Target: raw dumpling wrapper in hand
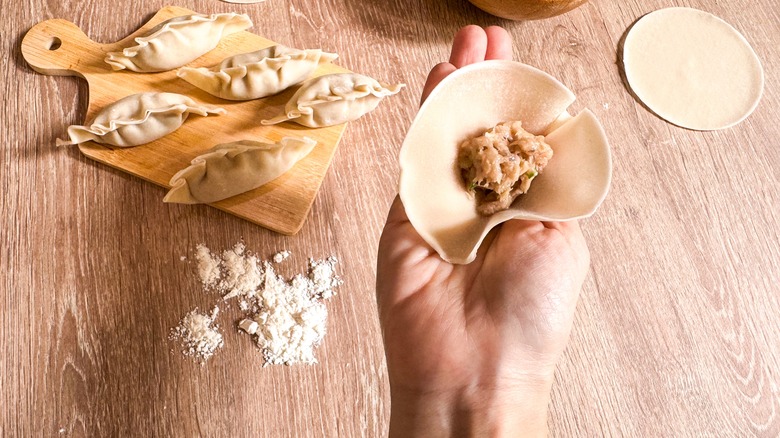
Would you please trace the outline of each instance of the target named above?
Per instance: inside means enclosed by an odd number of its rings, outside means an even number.
[[[398,93],[406,84],[385,85],[369,77],[354,73],[341,73],[321,76],[305,82],[285,106],[285,114],[269,120],[260,121],[265,125],[270,125],[290,120],[307,127],[315,128],[331,126],[352,121],[373,110],[384,97]]]
[[[171,189],[164,198],[164,202],[191,204],[216,202],[257,188],[277,178],[292,168],[297,162],[310,153],[316,144],[315,140],[305,137],[301,139],[285,137],[279,143],[271,144],[248,140],[218,145],[208,152],[193,159],[190,166],[176,173],[170,181]]]
[[[180,67],[194,60],[215,48],[223,36],[245,30],[253,25],[251,19],[245,14],[226,13],[208,15],[196,14],[172,18],[161,23],[144,36],[135,38],[137,45],[126,48],[119,52],[109,52],[105,60],[115,70],[127,69],[138,72],[156,72],[165,71]]]
[[[177,76],[212,95],[229,100],[245,100],[256,99],[275,94],[308,78],[320,64],[330,62],[337,58],[336,54],[324,52],[318,49],[303,50],[293,49],[280,45],[276,45],[258,51],[236,55],[225,59],[219,64],[210,68],[195,68],[183,67],[177,72]]]
[[[566,110],[575,100],[574,94],[554,77],[533,67],[512,61],[492,60],[473,64],[459,69],[442,80],[422,105],[405,138],[399,156],[401,171],[399,194],[411,223],[423,239],[445,260],[451,263],[466,264],[473,261],[486,235],[499,224],[514,219],[542,221],[563,221],[586,217],[594,213],[607,195],[611,179],[611,154],[604,130],[595,115],[586,109],[573,117]],[[535,135],[541,135],[555,153],[541,174],[537,176],[528,192],[515,199],[508,209],[486,216],[479,214],[476,199],[464,182],[458,167],[458,149],[464,141],[506,120],[521,120],[524,129]]]
[[[57,145],[79,144],[88,141],[120,147],[130,147],[152,142],[178,129],[184,122],[190,113],[206,116],[210,114],[223,114],[227,112],[222,108],[199,104],[189,97],[180,94],[160,92],[137,93],[123,98],[103,108],[89,126],[74,125],[68,128],[69,140],[58,140]]]

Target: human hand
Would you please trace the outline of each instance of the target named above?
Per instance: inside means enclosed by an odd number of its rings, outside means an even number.
[[[577,223],[511,220],[494,229],[484,240],[474,261],[467,265],[453,265],[446,262],[421,238],[409,221],[400,199],[396,198],[390,210],[379,246],[377,276],[377,297],[391,388],[391,436],[478,436],[493,435],[530,436],[546,434],[547,407],[555,367],[567,344],[579,292],[589,266],[588,249]],[[431,71],[423,91],[423,100],[442,79],[460,67],[488,59],[511,59],[511,38],[502,28],[469,26],[460,30],[454,40],[450,62],[437,65]]]

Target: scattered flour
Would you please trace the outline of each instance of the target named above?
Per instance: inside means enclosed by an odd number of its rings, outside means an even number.
[[[277,252],[273,257],[273,259],[274,263],[280,263],[287,259],[290,255],[291,253],[286,250],[282,250],[284,251]]]
[[[220,253],[214,253],[202,244],[196,246],[196,258],[198,262],[198,274],[205,290],[216,290],[220,292],[224,301],[237,299],[239,308],[246,316],[236,324],[239,329],[253,337],[262,352],[266,364],[281,364],[290,365],[298,363],[313,364],[317,362],[314,352],[325,336],[328,313],[323,301],[335,295],[335,289],[344,282],[335,274],[336,257],[320,260],[309,259],[307,273],[295,275],[290,281],[277,274],[269,261],[263,261],[247,250],[244,244],[239,242],[231,248]],[[218,309],[216,308],[211,317],[193,311],[184,318],[176,331],[177,336],[183,340],[186,354],[195,355],[206,361],[222,343],[222,336],[214,329],[210,327],[216,317]],[[290,257],[290,251],[285,250],[277,252],[271,260],[278,264]]]
[[[254,334],[256,333],[259,326],[254,320],[248,319],[243,319],[238,323],[239,328],[250,334]]]
[[[198,264],[198,273],[204,288],[209,289],[215,287],[220,279],[221,275],[220,267],[221,261],[219,258],[212,255],[210,250],[203,244],[196,245],[196,257]]]
[[[309,259],[309,278],[313,284],[314,292],[317,296],[326,299],[332,297],[335,293],[334,289],[343,283],[341,279],[335,275],[335,266],[338,260],[332,256],[324,260],[319,260]]]
[[[222,255],[222,265],[225,271],[223,278],[218,287],[220,291],[224,293],[223,298],[225,300],[240,296],[245,296],[252,297],[259,286],[262,278],[262,272],[260,266],[260,261],[255,255],[247,254],[243,243],[237,243],[232,249],[224,251]]]
[[[179,325],[172,330],[171,339],[177,339],[181,341],[184,354],[198,359],[202,363],[209,359],[217,350],[223,346],[223,337],[219,332],[217,326],[212,326],[220,309],[215,306],[210,315],[201,314],[196,309],[190,312],[180,321]]]
[[[266,364],[289,364],[301,363],[312,364],[317,362],[313,350],[322,340],[325,334],[327,319],[327,310],[322,302],[324,295],[331,296],[335,293],[330,288],[325,294],[319,291],[311,269],[308,278],[300,274],[288,282],[276,273],[272,265],[266,261],[264,265],[264,277],[262,287],[258,293],[258,305],[261,310],[249,319],[245,319],[239,326],[250,335],[255,335],[256,342],[263,352]],[[327,283],[331,285],[339,285],[340,281],[331,270]],[[319,273],[318,279],[325,274]],[[323,262],[326,266],[330,266],[327,262]]]

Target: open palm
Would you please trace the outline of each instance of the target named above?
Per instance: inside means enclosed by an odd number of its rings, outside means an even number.
[[[533,397],[544,403],[542,415],[546,416],[546,405],[555,366],[567,343],[579,292],[589,265],[587,246],[576,222],[556,223],[516,220],[506,222],[489,233],[472,264],[453,265],[443,260],[419,235],[408,220],[400,199],[396,198],[390,210],[379,246],[377,281],[377,294],[395,413],[397,400],[414,395],[440,395],[461,400],[488,398],[502,409],[518,408]],[[503,29],[470,26],[461,30],[455,38],[450,62],[437,65],[431,72],[423,94],[423,100],[438,82],[457,68],[487,59],[511,59],[511,40]]]
[[[536,221],[509,221],[487,236],[474,261],[467,265],[453,265],[443,260],[416,232],[406,217],[399,199],[395,199],[380,244],[377,285],[380,312],[388,359],[391,379],[396,385],[417,390],[444,390],[466,385],[490,385],[550,377],[567,342],[578,294],[589,264],[587,248],[576,223],[544,223]]]

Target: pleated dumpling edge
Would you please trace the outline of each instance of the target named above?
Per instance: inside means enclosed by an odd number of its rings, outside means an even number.
[[[209,105],[201,104],[186,96],[177,93],[159,92],[147,92],[129,95],[103,108],[88,125],[75,125],[68,127],[68,140],[57,140],[57,146],[79,144],[88,141],[119,147],[130,147],[148,143],[158,139],[180,128],[191,113],[202,116],[226,114],[225,109]]]
[[[128,47],[118,52],[108,52],[104,61],[110,65],[113,70],[129,70],[142,73],[151,73],[171,70],[191,62],[215,48],[223,37],[249,28],[254,24],[247,14],[223,13],[207,15],[194,14],[171,18],[159,24],[143,36],[134,38],[136,45]]]
[[[244,140],[217,145],[209,151],[194,158],[189,166],[176,173],[169,182],[171,188],[164,198],[163,202],[188,204],[213,203],[258,188],[277,178],[288,171],[299,161],[311,152],[318,142],[308,137],[297,138],[285,137],[276,143],[267,143],[250,140]]]
[[[177,71],[177,76],[212,95],[226,100],[248,100],[261,98],[278,93],[305,80],[312,75],[319,65],[334,61],[339,55],[316,49],[297,50],[281,45],[276,45],[261,50],[232,56],[225,59],[220,63],[209,68],[201,67],[197,68],[183,67]]]
[[[271,119],[261,120],[262,125],[271,125],[284,122],[291,121],[306,127],[315,128],[331,126],[353,121],[374,110],[384,98],[398,93],[406,84],[384,84],[370,77],[356,73],[336,73],[317,77],[304,82],[285,106],[285,113]]]

